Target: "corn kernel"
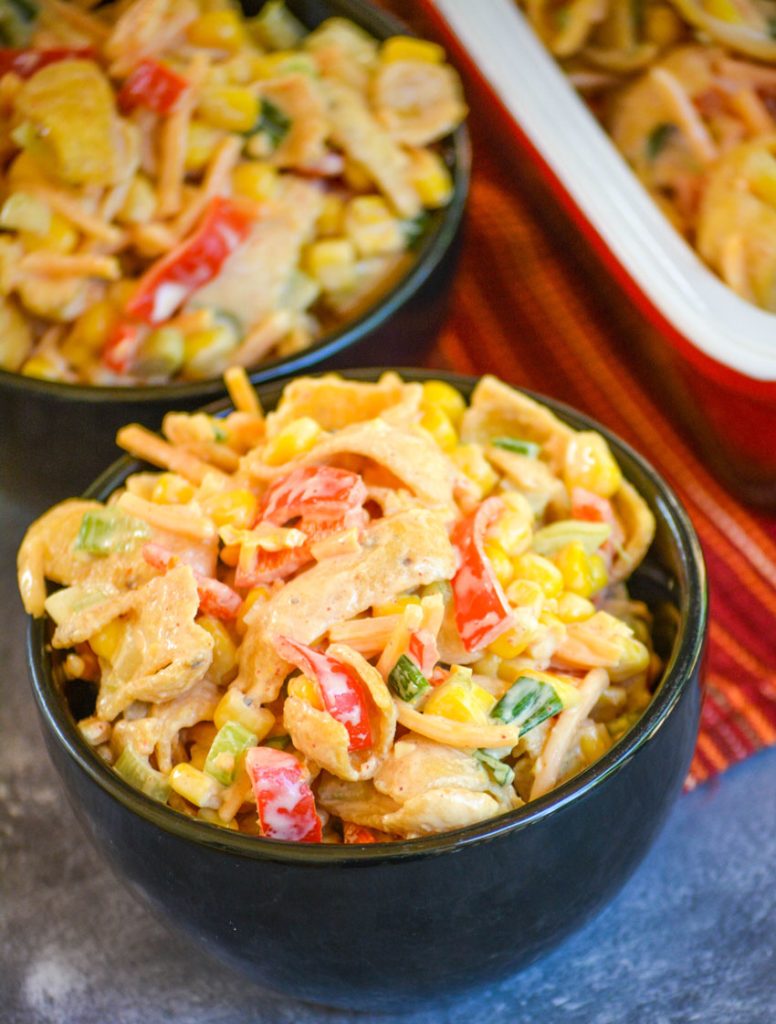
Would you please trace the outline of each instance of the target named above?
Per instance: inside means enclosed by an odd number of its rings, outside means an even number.
[[[61,347],[61,351],[70,364],[78,368],[84,366],[93,361],[101,350],[117,318],[117,313],[113,305],[107,300],[103,299],[96,302],[87,309],[78,319]]]
[[[372,610],[374,616],[384,616],[388,615],[401,614],[408,605],[420,605],[421,599],[416,595],[406,595],[402,594],[397,596],[393,601],[374,606]]]
[[[515,578],[535,582],[540,586],[545,596],[549,598],[559,597],[564,588],[564,578],[558,567],[549,560],[528,550],[513,560],[513,565],[515,572]]]
[[[558,598],[557,609],[558,618],[565,623],[582,622],[592,617],[596,610],[594,605],[587,599],[570,591],[566,591]]]
[[[259,743],[269,734],[275,723],[275,717],[269,709],[260,705],[233,686],[228,689],[217,705],[213,717],[214,723],[219,730],[229,721],[237,722],[256,735]]]
[[[186,172],[195,173],[204,169],[212,157],[223,136],[223,132],[197,119],[192,119],[188,127],[185,151],[185,160],[184,164]]]
[[[107,624],[89,638],[89,644],[96,655],[108,661],[112,659],[122,639],[124,632],[124,625],[118,617]]]
[[[498,476],[485,457],[480,446],[475,444],[459,445],[449,453],[455,463],[461,470],[479,489],[479,498],[483,499],[491,492],[498,482]]]
[[[269,599],[271,595],[269,588],[263,585],[260,585],[251,589],[243,601],[236,620],[236,624],[240,632],[245,631],[245,618],[254,606],[258,603],[263,603]]]
[[[184,337],[184,362],[185,376],[196,379],[203,379],[217,375],[228,364],[228,357],[238,343],[237,332],[222,323],[208,329],[193,331]]]
[[[651,4],[646,6],[643,13],[644,27],[644,33],[646,40],[653,43],[662,48],[673,45],[680,39],[683,33],[683,27],[680,17],[667,5],[656,6]]]
[[[345,204],[342,198],[334,194],[327,194],[324,198],[319,216],[316,225],[317,236],[332,236],[341,235],[343,231]]]
[[[452,423],[446,414],[437,407],[429,407],[424,411],[419,424],[431,434],[439,447],[446,452],[451,452],[458,446],[458,435]]]
[[[526,579],[516,579],[510,585],[507,592],[508,600],[513,607],[535,607],[540,612],[546,601],[544,592],[538,582]]]
[[[454,668],[449,678],[432,692],[423,706],[423,713],[438,715],[455,721],[485,724],[488,720],[488,715],[497,701],[491,693],[472,681],[471,675]]]
[[[409,177],[424,207],[430,209],[445,207],[451,199],[454,189],[452,176],[442,157],[431,150],[415,149],[410,152],[410,168]]]
[[[279,433],[268,442],[264,449],[263,457],[266,464],[273,466],[281,465],[311,450],[319,438],[322,432],[320,425],[310,417],[302,417],[288,423]]]
[[[564,470],[564,481],[569,491],[576,487],[580,487],[606,498],[612,497],[622,484],[622,475],[605,439],[598,433],[591,431],[575,433],[567,447]]]
[[[195,768],[203,772],[208,755],[209,747],[205,745],[194,743],[189,752],[189,763]]]
[[[616,664],[608,669],[612,682],[620,682],[645,671],[649,665],[650,655],[648,648],[634,637],[618,637],[618,644],[621,649],[621,654]]]
[[[604,755],[611,745],[612,741],[606,726],[602,723],[594,723],[592,727],[583,731],[579,741],[580,750],[587,764],[594,762]]]
[[[210,126],[236,132],[249,132],[255,127],[259,116],[259,99],[250,89],[241,86],[216,84],[208,86],[201,94],[198,109],[199,116]]]
[[[325,291],[340,291],[349,289],[355,286],[357,279],[355,247],[350,240],[343,238],[332,238],[312,243],[306,248],[303,258],[303,269],[320,284]]]
[[[344,229],[347,236],[354,244],[360,256],[365,257],[385,255],[402,251],[405,246],[405,238],[399,221],[392,213],[386,202],[381,196],[365,195],[353,197],[347,204],[344,217]]]
[[[150,496],[151,501],[162,504],[187,504],[194,496],[194,487],[182,477],[172,472],[167,472],[159,475],[155,483]]]
[[[251,61],[252,78],[263,80],[270,79],[293,73],[307,74],[313,76],[318,75],[318,70],[312,55],[293,50],[281,50],[274,53],[254,56]]]
[[[26,183],[46,184],[47,179],[42,167],[27,150],[22,150],[13,161],[8,169],[7,182],[11,189]]]
[[[499,544],[505,553],[512,558],[521,554],[530,546],[532,535],[532,523],[520,513],[507,508],[495,523],[489,532],[489,537]]]
[[[258,507],[258,500],[252,492],[244,488],[236,488],[213,496],[202,503],[206,514],[210,516],[219,528],[226,525],[231,525],[238,529],[247,529],[251,527],[255,520]]]
[[[587,599],[593,592],[593,576],[591,568],[590,559],[582,543],[577,540],[566,545],[555,554],[554,560],[562,575],[566,589]]]
[[[44,235],[49,231],[51,222],[51,211],[47,204],[35,196],[20,190],[11,192],[0,207],[0,227],[10,230],[19,231],[25,231],[38,236]]]
[[[28,251],[49,250],[60,253],[70,253],[76,248],[80,237],[78,232],[69,221],[55,211],[51,216],[49,228],[45,234],[38,234],[27,231],[20,232],[19,237]]]
[[[318,710],[323,710],[324,707],[318,684],[304,675],[299,675],[288,682],[288,695],[297,698],[310,705]]]
[[[241,17],[236,11],[227,9],[206,11],[189,24],[186,32],[189,42],[197,46],[233,52],[239,51],[246,43],[246,35]]]
[[[399,35],[388,38],[383,44],[380,51],[380,59],[387,63],[398,61],[418,61],[437,64],[444,63],[446,58],[445,50],[439,45],[433,42],[403,35]]]
[[[42,354],[40,355],[35,355],[26,360],[21,369],[22,375],[38,379],[54,381],[63,379],[63,368],[57,361],[50,357]]]
[[[363,166],[353,159],[346,156],[343,176],[346,183],[354,192],[369,192],[373,187],[372,178]]]
[[[220,797],[223,787],[209,775],[187,763],[182,763],[175,766],[170,773],[169,780],[170,785],[174,792],[198,807],[217,809],[220,804]]]
[[[227,821],[222,820],[218,812],[209,808],[201,808],[196,816],[199,819],[222,828],[234,831],[240,831],[237,821],[233,818]]]
[[[201,616],[197,621],[198,625],[209,633],[213,640],[212,662],[208,674],[219,686],[231,680],[237,668],[237,647],[228,629],[222,621],[208,616]]]
[[[608,573],[606,564],[601,556],[597,554],[588,555],[591,574],[591,594],[595,594],[608,585]]]
[[[507,587],[510,583],[514,575],[514,568],[511,560],[508,555],[500,544],[494,541],[487,541],[484,546],[484,551],[492,566],[494,572],[499,582],[503,587]]]
[[[528,630],[519,626],[512,626],[493,641],[487,648],[489,652],[502,659],[508,660],[520,656],[534,637],[534,630]]]
[[[465,400],[459,391],[447,382],[436,380],[423,382],[421,404],[422,408],[436,407],[445,413],[456,428],[459,428],[466,408]]]
[[[708,13],[714,18],[734,24],[736,23],[740,24],[744,22],[744,18],[736,3],[732,0],[705,0],[703,6]]]
[[[277,193],[278,179],[276,170],[269,164],[258,161],[246,161],[237,165],[232,174],[232,186],[235,194],[258,202],[264,202],[272,200]]]

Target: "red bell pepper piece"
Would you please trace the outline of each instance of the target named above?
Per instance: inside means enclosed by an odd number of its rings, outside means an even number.
[[[414,659],[422,673],[428,678],[432,673],[439,659],[438,649],[434,635],[429,630],[420,630],[410,635],[408,654]]]
[[[573,487],[571,494],[571,514],[574,519],[606,523],[611,527],[611,534],[600,550],[611,560],[617,547],[621,545],[624,539],[624,530],[614,511],[611,501],[595,493],[580,487]]]
[[[0,49],[0,77],[11,71],[25,80],[47,65],[69,59],[95,59],[96,55],[94,49],[87,47],[58,47],[39,50],[29,49],[18,49],[4,48]]]
[[[371,747],[373,740],[366,693],[362,682],[350,667],[305,645],[286,637],[279,636],[274,639],[275,649],[279,655],[318,682],[326,710],[338,721],[344,725],[350,738],[349,750],[361,750]]]
[[[275,552],[257,549],[248,565],[239,564],[235,574],[235,585],[240,588],[247,588],[271,582],[277,579],[286,579],[313,559],[308,543],[294,548],[285,548]]]
[[[200,612],[211,617],[228,620],[236,617],[242,605],[242,599],[239,594],[227,585],[216,579],[206,576],[193,568],[198,591]],[[150,543],[143,546],[142,553],[145,561],[154,568],[164,571],[180,563],[180,558],[159,544]]]
[[[140,329],[137,325],[126,323],[119,323],[110,333],[101,353],[101,361],[106,368],[118,374],[125,374],[130,371],[139,351],[141,340]]]
[[[466,651],[473,651],[485,647],[505,631],[513,623],[513,617],[502,588],[483,549],[484,536],[489,527],[503,512],[503,503],[497,498],[490,498],[481,504],[473,514],[457,522],[453,528],[451,540],[458,553],[459,567],[452,581],[456,624]]]
[[[158,324],[165,321],[198,289],[217,276],[226,260],[246,238],[257,215],[257,208],[252,204],[224,197],[214,197],[210,202],[196,231],[184,242],[150,267],[140,280],[137,290],[125,307],[130,316],[149,324]]]
[[[149,58],[141,61],[128,76],[118,93],[117,100],[120,111],[127,113],[136,107],[141,106],[163,115],[172,111],[189,86],[188,80],[164,64]]]
[[[264,837],[300,842],[322,842],[321,822],[316,812],[314,796],[303,775],[302,766],[293,755],[271,747],[259,746],[248,750],[245,756],[245,766],[253,787],[257,805],[259,823]]]
[[[358,518],[352,514],[359,512],[367,498],[366,486],[358,474],[333,467],[306,466],[297,468],[271,486],[264,496],[258,519],[281,526],[295,518],[300,517],[309,522],[319,522],[336,518],[342,520],[341,528],[345,529],[356,524],[347,520]]]
[[[343,839],[345,844],[371,844],[379,841],[373,830],[365,826],[362,826],[352,822],[343,821]]]

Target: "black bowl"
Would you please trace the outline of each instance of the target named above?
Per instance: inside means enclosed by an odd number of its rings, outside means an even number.
[[[199,382],[137,387],[101,387],[44,381],[0,370],[0,477],[12,488],[39,500],[41,509],[60,497],[85,487],[118,455],[114,440],[117,429],[131,421],[158,428],[165,411],[194,409],[226,392],[221,377]],[[366,366],[391,360],[397,364],[418,362],[443,324],[460,246],[460,232],[469,183],[470,153],[468,129],[462,124],[442,145],[442,152],[454,178],[454,195],[446,208],[430,212],[430,221],[407,273],[358,318],[329,333],[303,353],[261,364],[250,375],[256,385],[320,367]],[[332,15],[349,18],[378,39],[409,31],[400,21],[364,0],[289,0],[288,5],[304,24],[313,27]],[[248,0],[243,4],[249,12],[262,4]]]
[[[173,926],[265,987],[297,997],[375,1012],[401,1009],[499,979],[527,965],[602,908],[624,883],[651,845],[685,779],[696,739],[702,693],[701,676],[707,613],[706,570],[695,531],[675,495],[643,459],[597,424],[555,401],[540,399],[575,428],[600,430],[608,439],[627,477],[646,498],[657,518],[657,535],[645,562],[632,579],[632,592],[650,603],[656,613],[656,643],[667,662],[664,677],[643,717],[599,762],[549,794],[519,810],[459,831],[413,840],[359,847],[295,844],[240,835],[184,817],[124,784],[83,741],[56,679],[43,618],[31,624],[28,640],[33,687],[47,746],[80,822],[122,880]],[[86,493],[101,500],[142,465],[126,457],[115,464]],[[259,389],[265,407],[271,408],[280,394],[280,384]],[[443,375],[467,394],[474,385],[472,379]],[[440,374],[408,370],[405,377],[424,380]],[[347,376],[374,380],[379,371],[354,371]]]

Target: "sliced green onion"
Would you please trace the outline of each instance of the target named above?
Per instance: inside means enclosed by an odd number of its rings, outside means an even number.
[[[531,458],[538,458],[542,447],[538,444],[528,440],[504,436],[491,438],[491,444],[496,447]]]
[[[75,544],[76,549],[100,556],[131,551],[140,543],[150,537],[150,529],[143,521],[128,515],[115,508],[103,508],[85,512]]]
[[[161,773],[153,769],[145,758],[140,755],[131,747],[125,747],[114,767],[116,771],[128,784],[144,793],[148,796],[162,803],[166,803],[170,792],[170,786],[166,777]]]
[[[653,161],[660,154],[667,144],[671,136],[676,130],[676,126],[671,123],[660,123],[649,134],[646,141],[646,153],[648,160]]]
[[[406,654],[402,654],[389,675],[388,681],[389,685],[403,702],[411,702],[421,695],[430,685],[428,680],[413,661]]]
[[[257,122],[249,134],[262,134],[267,138],[273,151],[277,149],[288,133],[291,127],[292,121],[279,107],[267,98],[262,98],[259,116]]]
[[[428,229],[431,219],[429,212],[424,210],[413,218],[401,221],[401,228],[403,232],[407,248],[411,250],[415,250]]]
[[[290,735],[283,735],[279,735],[265,739],[262,743],[263,746],[268,746],[275,749],[284,750],[290,745]]]
[[[263,47],[270,50],[291,50],[296,48],[307,33],[307,29],[287,8],[283,0],[269,0],[262,8],[258,15],[251,19],[248,24],[252,34]]]
[[[258,737],[244,726],[236,721],[230,720],[223,725],[216,735],[209,750],[204,767],[205,771],[223,785],[227,786],[233,783],[239,756],[258,742]]]
[[[522,675],[510,688],[491,711],[491,717],[506,724],[517,724],[520,728],[519,735],[523,735],[548,718],[563,710],[563,703],[551,686],[538,680]]]
[[[489,753],[484,749],[478,749],[474,751],[474,757],[484,765],[487,769],[494,780],[499,785],[508,785],[513,781],[515,772],[511,767]]]
[[[606,523],[572,519],[566,519],[557,521],[538,530],[533,536],[533,548],[539,554],[545,556],[551,555],[572,542],[581,542],[588,554],[594,554],[611,534],[611,526]]]

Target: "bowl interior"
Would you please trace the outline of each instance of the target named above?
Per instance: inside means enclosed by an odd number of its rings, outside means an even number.
[[[49,646],[50,624],[44,619],[31,620],[28,636],[28,649],[35,697],[46,721],[68,753],[97,784],[131,810],[168,831],[191,841],[261,859],[307,862],[398,859],[427,854],[439,854],[451,848],[524,827],[601,784],[650,741],[676,705],[685,687],[698,677],[705,641],[708,603],[705,567],[699,542],[689,518],[672,490],[643,458],[598,423],[560,403],[527,391],[575,429],[596,429],[607,438],[627,478],[646,499],[657,519],[657,532],[647,557],[628,584],[632,595],[649,603],[655,618],[655,646],[665,662],[665,670],[652,701],[636,724],[598,762],[545,796],[505,815],[462,829],[427,837],[364,847],[298,844],[241,835],[190,819],[134,790],[112,771],[82,739],[76,727],[76,719],[91,712],[95,693],[88,684],[66,683]],[[85,497],[104,501],[130,474],[148,466],[127,456],[116,462],[85,492]],[[448,373],[403,368],[400,375],[407,380],[445,379],[468,397],[477,380]],[[264,409],[272,409],[283,390],[282,382],[258,388]],[[344,376],[358,380],[376,380],[382,369],[348,371]],[[225,400],[208,407],[208,412],[226,414],[232,407]]]

